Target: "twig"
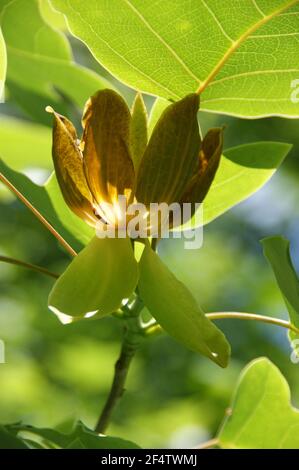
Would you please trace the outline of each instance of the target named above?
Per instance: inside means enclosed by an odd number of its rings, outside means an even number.
[[[53,226],[31,203],[4,175],[0,172],[0,181],[8,187],[20,200],[20,201],[26,205],[28,209],[32,211],[33,213],[39,220],[56,238],[59,242],[72,256],[76,256],[78,254],[59,233]]]
[[[130,311],[130,317],[127,318],[126,323],[126,330],[124,336],[120,354],[115,366],[114,375],[110,391],[107,399],[99,418],[95,428],[95,431],[100,434],[104,434],[110,422],[110,421],[115,408],[119,401],[125,391],[125,385],[130,365],[144,336],[143,329],[140,323],[139,314],[143,307],[143,304],[139,297],[137,297]]]
[[[285,328],[293,331],[299,334],[299,329],[290,323],[284,320],[273,317],[270,317],[262,315],[249,313],[233,312],[217,312],[213,313],[210,313],[206,315],[210,320],[229,319],[236,319],[243,320],[256,321],[271,324]]]
[[[284,320],[272,317],[265,316],[256,314],[239,312],[217,312],[213,313],[207,313],[205,316],[211,320],[232,319],[255,321],[271,324],[285,328],[295,332],[295,333],[299,334],[299,328]],[[161,327],[158,323],[154,323],[145,329],[145,335],[150,336],[155,335],[163,331]]]
[[[19,266],[38,272],[54,278],[56,279],[59,278],[59,275],[50,271],[47,269],[40,266],[18,260],[13,258],[0,255],[0,261],[3,262]]]

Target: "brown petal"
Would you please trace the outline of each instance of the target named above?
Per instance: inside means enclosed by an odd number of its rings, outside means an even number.
[[[98,220],[94,213],[92,202],[92,196],[88,187],[84,173],[82,155],[77,143],[77,136],[76,131],[73,125],[69,120],[55,112],[51,108],[47,108],[48,112],[53,112],[54,116],[52,153],[56,176],[63,196],[67,204],[74,213],[91,225],[95,225]]]
[[[88,184],[93,195],[98,204],[105,202],[112,204],[116,201],[119,195],[126,195],[128,199],[133,195],[134,183],[135,177],[133,163],[130,155],[129,146],[129,132],[131,115],[126,103],[117,93],[111,90],[101,90],[89,99],[86,105],[82,122],[84,129],[82,141],[84,168],[85,173]]]
[[[155,127],[143,157],[138,171],[136,196],[138,201],[147,205],[152,202],[158,203],[163,202],[170,203],[179,201],[186,186],[195,169],[197,161],[200,144],[200,138],[197,118],[197,114],[199,106],[199,97],[195,94],[190,94],[181,100],[167,107],[160,118]]]
[[[191,179],[180,202],[202,203],[208,192],[218,168],[222,152],[223,144],[223,128],[215,128],[209,130],[203,141],[199,155],[199,159],[197,171]]]

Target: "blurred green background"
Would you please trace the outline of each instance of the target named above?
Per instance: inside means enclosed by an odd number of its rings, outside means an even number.
[[[94,426],[108,391],[122,334],[121,321],[115,318],[84,322],[63,326],[47,308],[47,296],[53,283],[51,279],[23,269],[2,263],[0,267],[0,338],[5,342],[6,364],[0,364],[0,422],[7,423],[21,420],[39,426],[62,426],[79,417],[90,427]],[[260,140],[272,140],[294,143],[294,148],[279,171],[261,191],[205,228],[203,247],[199,250],[184,250],[181,240],[163,240],[159,247],[160,255],[177,276],[187,284],[205,311],[243,311],[287,318],[286,310],[270,269],[263,257],[259,240],[269,234],[282,234],[290,239],[295,263],[299,269],[298,217],[299,207],[299,121],[276,118],[251,121],[213,115],[202,114],[199,119],[203,128],[225,124],[225,147]],[[214,436],[228,406],[240,371],[251,359],[266,355],[279,367],[290,383],[293,404],[299,406],[299,365],[292,364],[286,332],[274,326],[227,320],[218,323],[232,344],[232,359],[228,368],[224,371],[207,360],[188,351],[166,335],[147,341],[139,352],[130,372],[127,390],[115,414],[109,433],[130,439],[145,447],[189,447]],[[55,240],[28,210],[1,188],[0,253],[44,266],[58,273],[67,265],[68,257],[58,246]],[[48,146],[49,162],[51,151],[51,117],[43,112],[45,102],[38,96],[27,96],[32,106],[25,113],[19,90],[9,83],[5,103],[0,105],[0,124],[7,125],[7,117],[31,124],[30,131],[13,135],[14,124],[5,131],[5,140],[0,141],[0,150],[9,165],[11,155],[17,152],[21,162],[30,161],[31,151],[38,158],[39,145]],[[71,39],[72,48],[77,62],[93,69],[113,83],[131,104],[135,93],[116,81],[95,62],[86,48],[75,39]],[[67,100],[61,97],[62,109],[78,122],[80,114]],[[40,181],[48,174],[47,165],[42,164],[43,171],[28,166],[29,174]],[[154,98],[146,97],[149,110]],[[34,121],[43,124],[35,132]]]

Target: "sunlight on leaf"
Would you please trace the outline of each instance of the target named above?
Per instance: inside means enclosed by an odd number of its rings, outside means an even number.
[[[288,384],[278,368],[266,358],[261,358],[251,362],[243,371],[233,399],[232,409],[225,421],[219,435],[220,448],[249,449],[299,449],[299,410],[292,407],[290,401],[290,392]]]
[[[67,26],[65,16],[58,12],[59,11],[54,10],[51,4],[50,5],[50,0],[39,0],[39,4],[40,12],[44,20],[48,23],[54,28],[62,31],[65,32],[67,31]]]
[[[166,0],[151,2],[140,0],[112,0],[105,2],[79,0],[68,2],[61,0],[51,0],[54,7],[67,16],[69,27],[73,34],[85,43],[99,62],[121,81],[139,90],[168,99],[177,100],[188,94],[197,91],[202,92],[201,109],[240,116],[252,117],[272,115],[299,116],[299,105],[291,101],[291,82],[298,78],[298,45],[297,38],[299,6],[298,0],[245,0],[241,2],[230,0],[223,5],[223,0],[204,0],[195,2]]]
[[[16,0],[12,2],[8,0],[4,0],[0,6],[2,31],[7,46],[8,62],[7,78],[15,84],[32,92],[48,97],[50,104],[52,99],[57,100],[57,94],[54,90],[53,86],[81,107],[89,96],[98,89],[110,87],[109,83],[87,68],[77,65],[73,60],[69,43],[63,34],[51,28],[43,19],[40,13],[38,0]]]
[[[4,97],[4,86],[6,75],[7,61],[6,52],[6,48],[4,40],[1,29],[0,30],[0,103]]]

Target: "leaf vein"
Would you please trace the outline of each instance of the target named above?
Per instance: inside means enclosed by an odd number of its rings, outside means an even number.
[[[219,61],[206,79],[197,90],[197,93],[200,94],[207,88],[214,79],[214,78],[219,72],[239,46],[253,33],[259,28],[284,11],[294,5],[298,4],[299,0],[292,0],[287,4],[280,8],[274,11],[270,14],[264,17],[259,21],[255,23],[250,27],[241,35],[239,39],[233,42],[232,44],[227,50],[220,61]]]
[[[140,12],[131,2],[130,0],[123,0],[128,6],[138,17],[142,22],[158,39],[163,45],[173,56],[177,61],[185,70],[191,77],[199,83],[201,83],[201,81],[191,70],[178,54],[175,51],[164,39],[150,24],[146,19]]]
[[[99,35],[97,31],[90,25],[88,21],[84,19],[84,18],[79,12],[75,10],[71,4],[70,0],[67,0],[68,5],[69,7],[74,13],[76,15],[80,18],[82,22],[86,24],[99,40],[124,62],[134,69],[140,74],[142,75],[153,83],[160,88],[162,88],[170,94],[170,96],[174,96],[178,99],[181,98],[172,91],[160,83],[155,80],[137,67],[124,57]]]

